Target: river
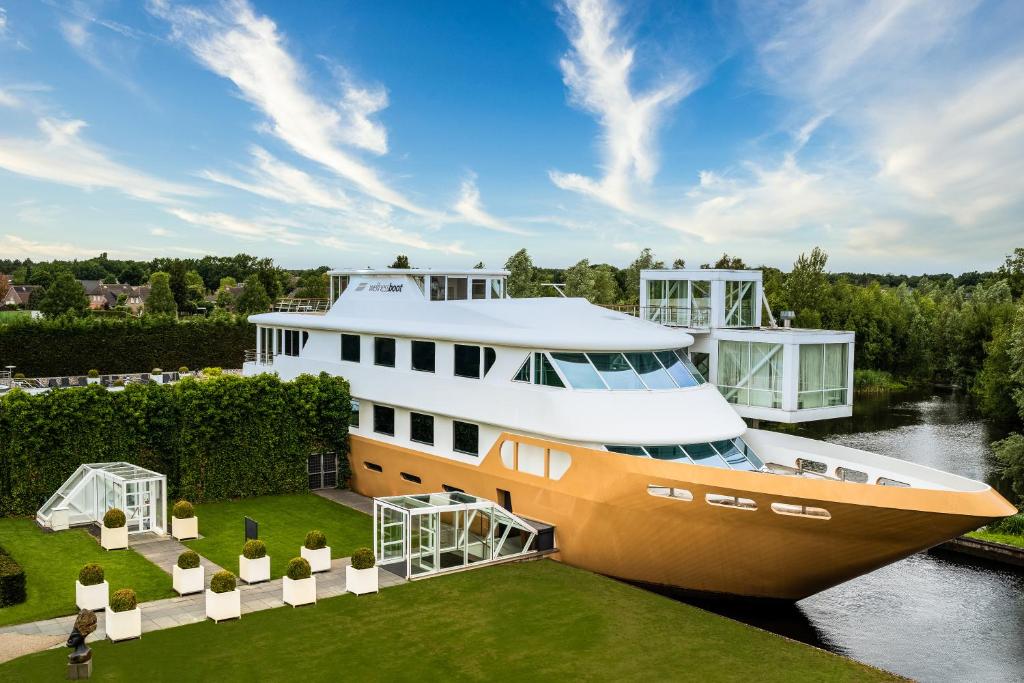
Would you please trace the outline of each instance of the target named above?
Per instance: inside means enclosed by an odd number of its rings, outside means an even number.
[[[920,681],[1024,681],[1024,572],[952,553],[921,553],[801,601],[788,608],[767,608],[741,603],[699,603],[702,607]],[[999,437],[977,416],[969,399],[955,393],[930,389],[857,397],[853,418],[799,426],[796,433],[919,463],[975,479],[990,480],[992,468],[991,440]]]

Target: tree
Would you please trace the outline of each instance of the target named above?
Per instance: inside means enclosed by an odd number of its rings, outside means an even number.
[[[639,304],[640,280],[640,271],[648,269],[657,269],[664,268],[664,262],[656,260],[650,248],[644,248],[639,255],[626,269],[625,292],[625,303],[630,304]]]
[[[398,254],[390,267],[396,269],[407,269],[411,268],[409,259],[407,255],[403,254]]]
[[[535,282],[534,265],[525,247],[509,257],[505,264],[505,269],[510,272],[507,281],[507,296],[514,298],[536,297],[537,287]]]
[[[824,269],[828,259],[827,254],[818,247],[814,247],[810,254],[801,253],[794,264],[792,271],[785,278],[785,297],[788,305],[797,315],[796,321],[799,326],[814,327],[821,325],[823,303],[829,299],[830,287]]]
[[[28,269],[24,265],[14,270],[11,277],[11,284],[22,285],[27,283],[28,273]]]
[[[676,258],[672,264],[672,269],[685,269],[686,265],[685,260],[681,258]]]
[[[621,292],[616,275],[617,269],[609,265],[603,264],[593,268],[594,280],[594,295],[593,302],[599,304],[608,305],[617,303],[621,297]]]
[[[565,294],[569,297],[580,297],[585,298],[592,302],[594,301],[596,280],[594,273],[590,266],[588,259],[583,259],[565,271]]]
[[[7,296],[10,287],[10,283],[6,274],[0,273],[0,300]]]
[[[35,289],[31,290],[27,306],[28,310],[39,310],[43,299],[47,290],[40,288]]]
[[[271,298],[264,287],[259,275],[255,274],[248,277],[244,283],[244,288],[236,303],[236,312],[246,315],[267,312],[270,308],[272,304]]]
[[[83,287],[74,277],[72,273],[65,271],[59,274],[47,290],[44,298],[40,303],[40,310],[50,319],[64,314],[81,315],[88,309],[89,303]]]
[[[329,295],[329,277],[326,272],[312,271],[302,276],[299,281],[299,287],[295,295],[298,298],[323,299],[327,299]]]
[[[120,283],[135,286],[139,286],[145,282],[147,273],[144,267],[139,262],[131,262],[121,270],[118,277]]]
[[[1007,256],[1003,265],[999,267],[998,272],[1006,279],[1015,298],[1021,297],[1024,293],[1024,248],[1018,246],[1011,255]]]
[[[230,311],[234,309],[236,301],[235,296],[231,293],[227,287],[222,287],[217,293],[215,302],[216,310],[223,310]]]
[[[992,444],[993,451],[995,456],[996,471],[1020,502],[1024,502],[1024,435],[1013,433],[1007,437]]]
[[[150,279],[150,292],[145,304],[145,314],[156,314],[175,315],[178,310],[170,285],[170,274],[163,272],[154,272]]]
[[[483,261],[480,261],[472,268],[477,269],[484,269],[485,265]]]
[[[235,277],[230,276],[226,276],[219,279],[218,290],[221,290],[228,287],[233,287],[237,286],[237,281]]]
[[[717,269],[740,270],[744,270],[748,268],[740,257],[732,257],[725,253],[723,253],[721,257],[713,264],[702,264],[700,269]]]
[[[193,308],[188,287],[187,272],[187,267],[184,261],[180,259],[174,259],[170,262],[168,270],[169,283],[177,308],[178,312],[191,312]]]

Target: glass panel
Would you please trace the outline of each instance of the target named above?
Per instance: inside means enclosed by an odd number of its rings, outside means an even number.
[[[503,298],[503,281],[500,279],[492,279],[490,282],[490,299],[499,299]]]
[[[374,346],[375,354],[374,361],[376,365],[390,367],[395,367],[395,352],[396,344],[395,339],[390,338],[374,337]]]
[[[466,534],[467,555],[469,563],[491,560],[491,510],[469,510]]]
[[[345,361],[360,363],[360,335],[341,334],[341,359]]]
[[[378,557],[381,564],[386,564],[404,559],[405,555],[404,545],[405,517],[401,512],[388,507],[381,506],[379,516],[378,539]]]
[[[481,351],[479,346],[454,344],[454,373],[456,376],[480,379],[480,355]]]
[[[732,440],[724,440],[722,441],[712,442],[712,445],[733,469],[752,471],[760,469],[751,463]]]
[[[430,279],[430,301],[442,301],[445,299],[446,285],[446,278],[443,276],[432,276]]]
[[[472,297],[474,300],[479,299],[485,299],[487,292],[486,285],[487,283],[485,279],[473,279],[471,288],[472,292]]]
[[[484,376],[486,376],[496,360],[496,350],[490,347],[484,347]]]
[[[552,359],[561,371],[571,386],[576,389],[607,389],[600,376],[583,353],[559,353],[550,353]]]
[[[654,353],[666,369],[671,376],[677,386],[682,387],[696,386],[698,382],[684,364],[678,355],[671,351],[663,351]]]
[[[627,362],[621,353],[591,353],[587,355],[610,389],[615,390],[641,390],[645,388],[640,379]]]
[[[640,376],[647,388],[652,389],[669,389],[676,388],[676,384],[653,353],[647,352],[632,352],[624,354],[629,363]]]
[[[413,370],[428,372],[435,372],[435,343],[431,342],[415,340],[411,342],[411,366]]]
[[[693,376],[696,381],[701,384],[707,381],[706,365],[710,354],[694,354],[705,357],[705,371],[701,371],[691,359],[689,355],[682,349],[677,349],[676,354],[680,360]]]
[[[725,325],[730,326],[748,327],[753,325],[754,317],[754,294],[756,290],[755,283],[750,281],[726,281],[725,286],[725,308],[726,312]]]
[[[351,401],[349,421],[349,426],[357,428],[359,427],[360,410],[360,403],[358,399],[352,399]]]
[[[652,458],[660,460],[688,462],[691,461],[679,446],[670,445],[664,446],[645,446],[644,449]]]
[[[534,383],[541,385],[564,388],[564,384],[557,374],[546,354],[538,353],[534,353]]]
[[[462,422],[455,420],[453,423],[453,450],[459,452],[476,456],[479,454],[479,426],[475,424]]]
[[[447,300],[466,300],[468,297],[468,277],[447,277]]]
[[[378,433],[387,435],[394,436],[394,429],[395,413],[394,409],[386,406],[374,405],[373,412],[374,431]]]
[[[410,411],[410,440],[428,445],[434,445],[434,420],[433,416]]]
[[[690,325],[693,327],[707,327],[709,323],[710,303],[710,281],[693,281],[691,284],[691,298]]]
[[[528,356],[516,374],[512,379],[513,381],[530,383],[530,356]]]
[[[749,384],[750,390],[750,405],[775,408],[781,408],[782,359],[783,361],[782,345],[759,342],[751,342],[750,347],[750,360],[751,364]]]
[[[683,445],[683,448],[695,464],[704,465],[722,468],[728,468],[727,464],[710,444],[705,443]]]
[[[636,446],[612,445],[605,445],[606,449],[609,451],[628,455],[646,457],[648,455],[642,447]]]
[[[412,526],[411,571],[413,575],[428,573],[436,570],[435,553],[437,538],[437,521],[438,513],[426,513],[412,516]]]

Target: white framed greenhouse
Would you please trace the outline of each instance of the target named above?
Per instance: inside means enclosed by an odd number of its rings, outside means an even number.
[[[125,514],[129,533],[153,532],[165,534],[167,514],[167,487],[165,475],[125,462],[84,464],[80,466],[37,512],[36,519],[42,527],[60,531],[70,527],[101,523],[106,510],[119,507]]]

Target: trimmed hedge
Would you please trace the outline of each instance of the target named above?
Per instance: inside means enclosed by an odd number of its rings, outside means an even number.
[[[312,550],[316,550],[325,548],[327,544],[327,540],[325,534],[319,530],[313,530],[307,533],[304,543],[305,548]]]
[[[172,517],[179,519],[188,519],[194,517],[194,509],[191,503],[186,500],[179,500],[174,505],[172,511]]]
[[[201,558],[194,550],[186,550],[180,554],[177,560],[177,565],[179,568],[184,570],[198,568],[200,565]]]
[[[23,568],[0,546],[0,608],[23,603],[26,599],[26,578]]]
[[[242,318],[190,318],[179,320],[165,316],[113,318],[87,316],[80,318],[61,318],[50,320],[18,320],[0,325],[0,358],[30,376],[84,376],[91,368],[106,374],[141,372],[156,367],[196,367],[215,366],[238,368],[242,366],[244,350],[255,346],[255,327]]]
[[[351,566],[355,569],[368,569],[375,566],[375,559],[373,551],[371,549],[363,547],[364,548],[359,548],[354,551],[351,558]]]
[[[31,516],[82,463],[125,461],[160,472],[168,476],[168,497],[204,502],[251,496],[300,492],[308,490],[307,459],[311,453],[336,452],[339,456],[339,482],[347,480],[349,389],[346,380],[323,373],[318,377],[303,375],[288,383],[269,373],[250,377],[224,375],[203,379],[187,378],[172,385],[150,383],[129,385],[122,391],[109,391],[98,385],[55,390],[35,395],[16,389],[0,396],[0,516]]]
[[[88,586],[101,584],[104,580],[105,576],[104,571],[101,565],[94,563],[90,563],[83,566],[79,573],[78,581],[84,586]]]
[[[210,590],[215,593],[224,593],[236,590],[236,578],[234,574],[226,570],[221,570],[213,575],[211,579]]]
[[[304,558],[300,557],[296,557],[289,560],[286,571],[287,577],[293,580],[300,580],[310,578],[311,574],[311,567],[308,561]]]
[[[117,508],[112,508],[107,510],[103,517],[103,525],[108,529],[116,529],[124,527],[126,524],[126,517],[124,512]]]
[[[109,606],[113,612],[124,612],[134,610],[137,606],[137,597],[135,591],[129,587],[115,591],[111,596],[109,602]]]
[[[253,539],[245,542],[242,553],[245,558],[251,560],[259,559],[265,557],[267,553],[265,544],[262,540]]]

